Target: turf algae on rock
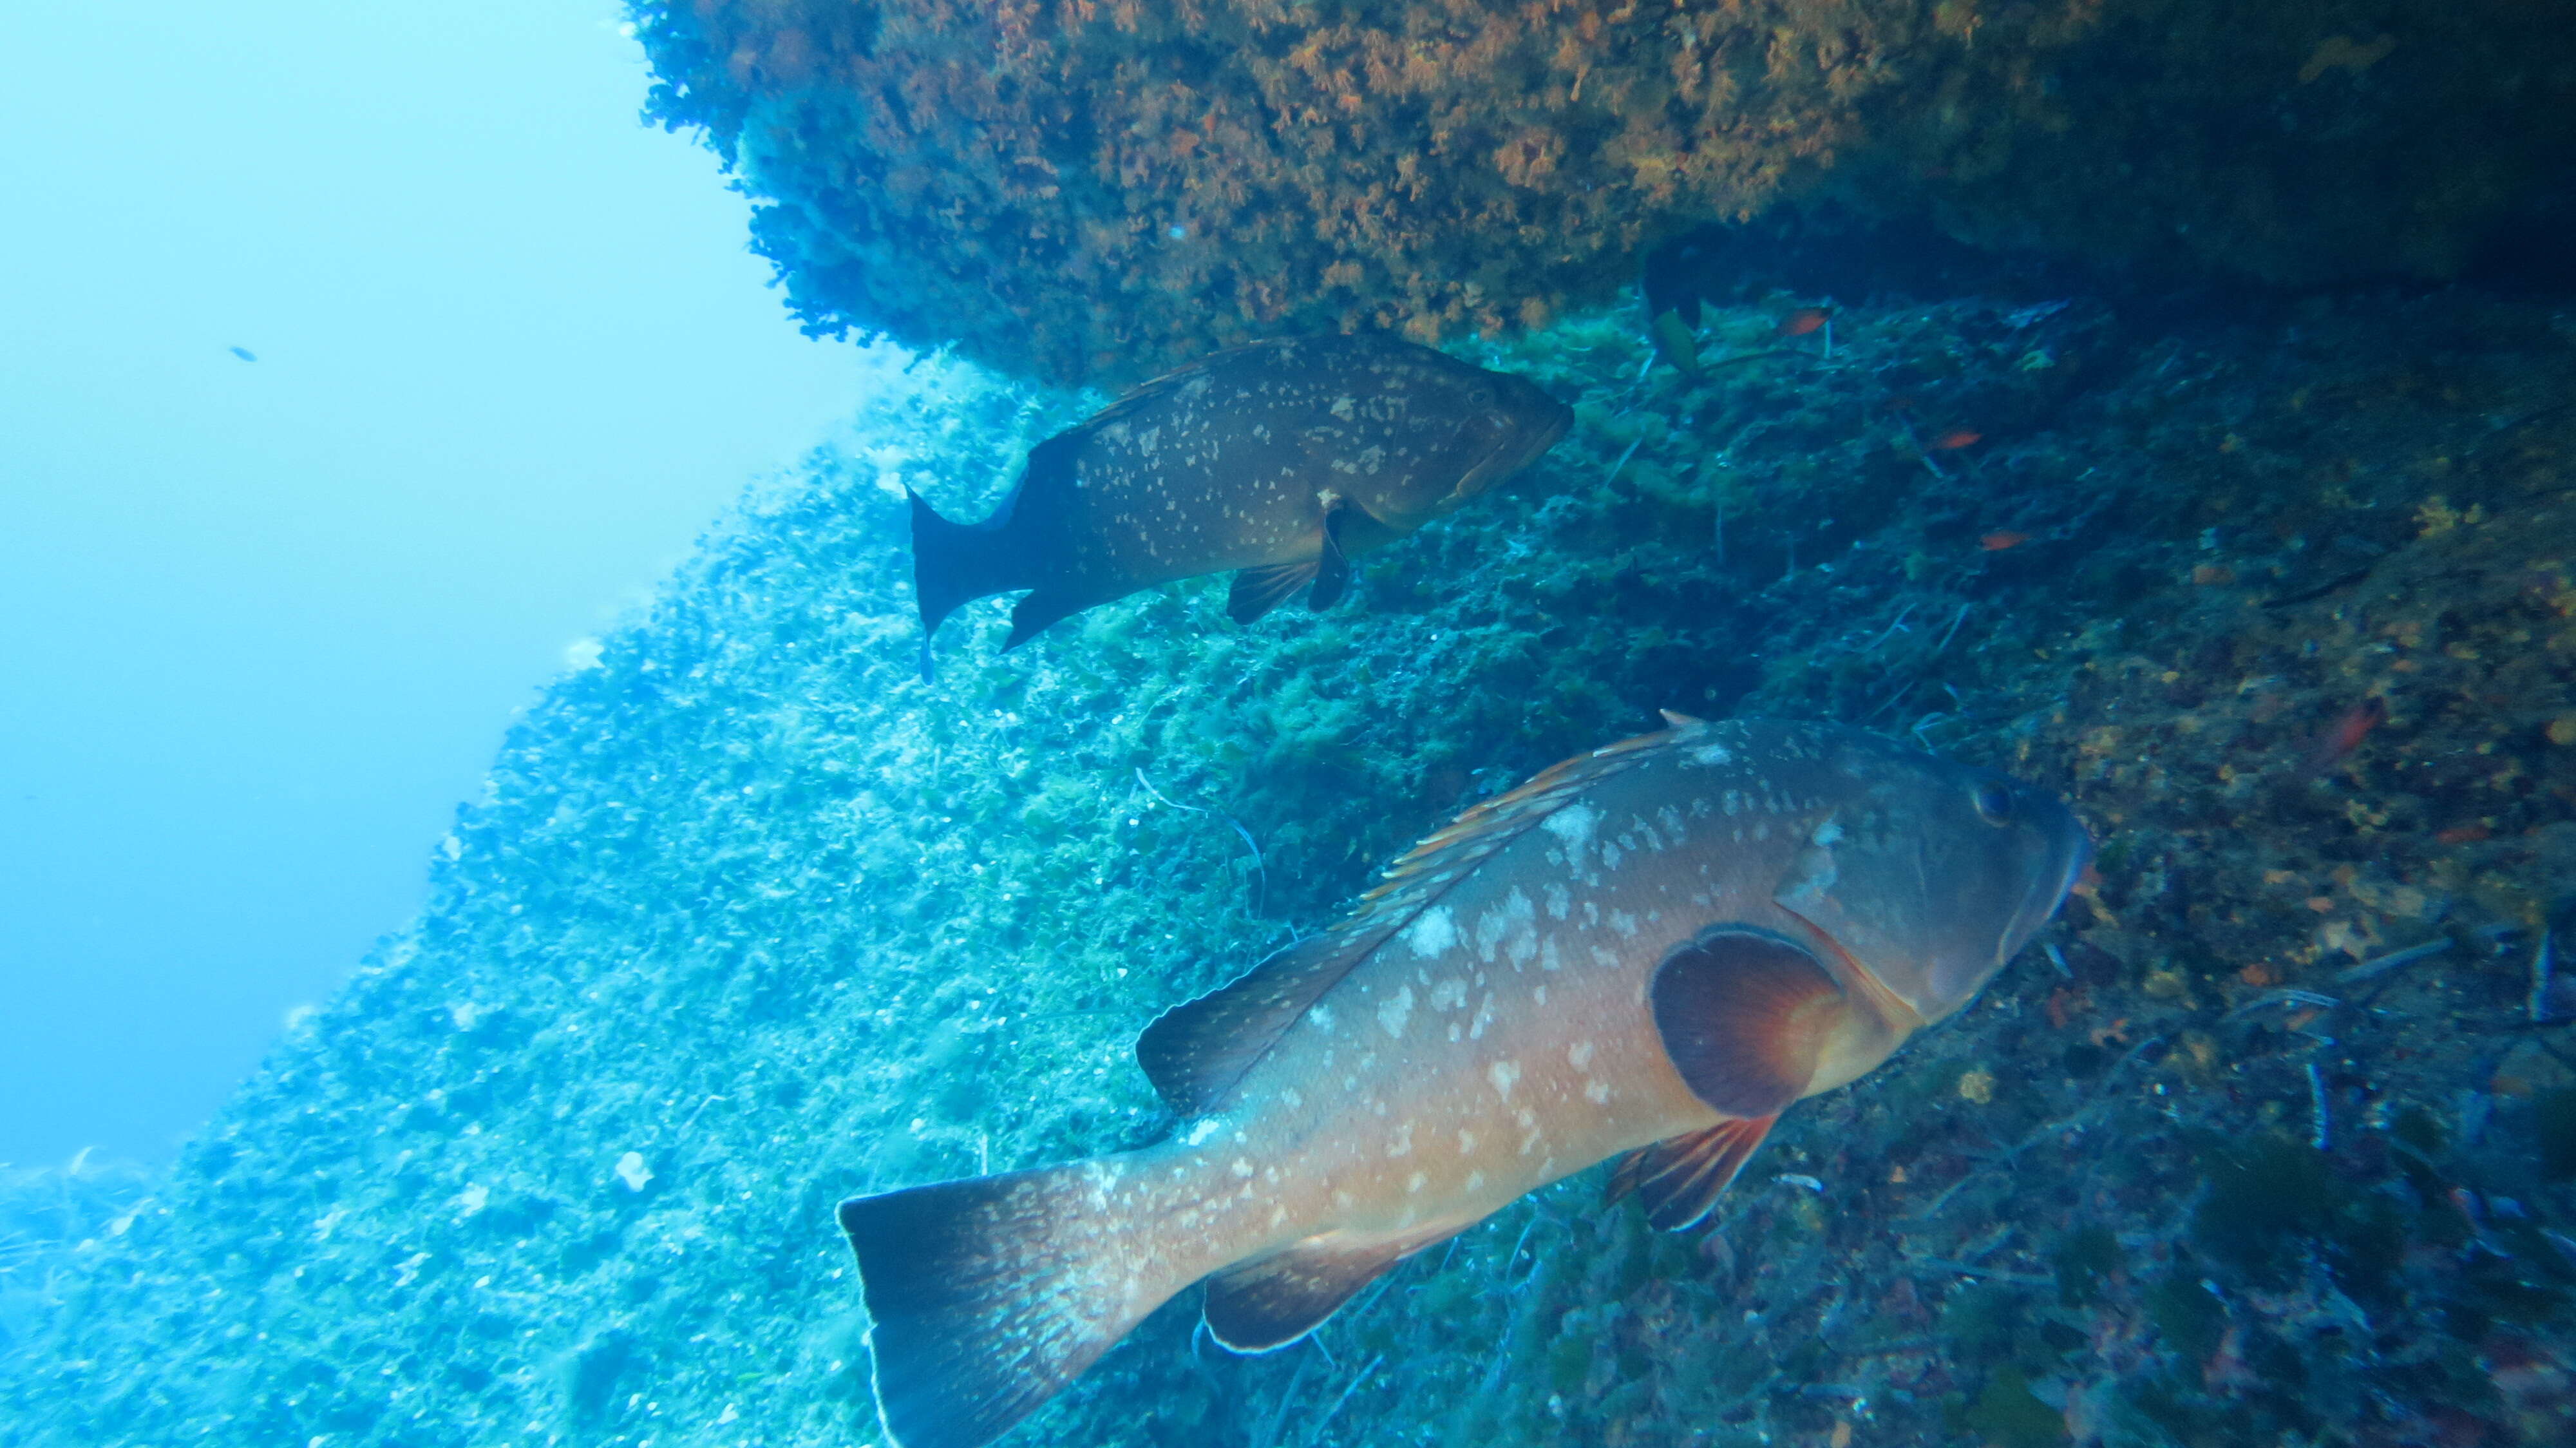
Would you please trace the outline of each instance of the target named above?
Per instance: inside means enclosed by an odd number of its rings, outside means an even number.
[[[120,1231],[89,1229],[7,1274],[0,1444],[851,1444],[875,1434],[857,1289],[830,1212],[846,1196],[1144,1146],[1170,1121],[1128,1053],[1135,1025],[1330,918],[1408,840],[1551,761],[1652,724],[1655,708],[1859,724],[2065,793],[2105,844],[2096,879],[1973,1008],[1864,1081],[1788,1115],[1701,1237],[1653,1233],[1592,1174],[1545,1189],[1391,1272],[1303,1345],[1261,1359],[1192,1352],[1188,1301],[1155,1316],[1020,1431],[1025,1442],[1170,1445],[1952,1443],[2056,1413],[2079,1444],[2559,1444],[2576,1435],[2568,1027],[2529,1019],[2533,934],[2576,885],[2576,329],[2554,304],[2451,292],[2357,296],[2174,330],[1967,298],[1835,311],[1834,345],[1687,376],[1649,360],[1634,306],[1460,349],[1571,401],[1579,420],[1532,477],[1354,567],[1351,601],[1327,615],[1232,625],[1217,582],[1183,581],[1092,610],[1008,656],[990,616],[935,687],[916,679],[901,489],[981,476],[992,502],[1027,449],[1097,406],[932,359],[869,401],[843,443],[758,495],[662,595],[528,712],[432,864],[431,902],[336,999],[290,1034]],[[2212,1133],[2327,1189],[2253,1253],[2202,1205],[2225,1191]],[[1783,306],[1706,312],[1707,356],[1771,347]],[[2387,718],[2323,774],[2309,764],[2318,734],[2375,692]],[[2346,988],[2336,975],[2440,934],[2453,948]],[[1908,441],[1957,427],[1988,441],[1932,462]],[[630,1347],[603,1387],[577,1361],[612,1339]],[[2026,358],[2096,358],[2078,386]]]

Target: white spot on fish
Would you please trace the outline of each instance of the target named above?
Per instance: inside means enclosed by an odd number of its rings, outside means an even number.
[[[1183,1145],[1193,1147],[1199,1146],[1221,1129],[1221,1125],[1216,1119],[1211,1118],[1202,1120],[1183,1137]]]
[[[1463,1007],[1467,997],[1467,987],[1465,981],[1458,979],[1444,979],[1433,986],[1429,994],[1428,1003],[1435,1010],[1446,1011]]]
[[[1614,910],[1609,917],[1609,923],[1614,931],[1624,937],[1634,937],[1638,931],[1638,923],[1635,917],[1625,911]]]
[[[1388,1147],[1387,1156],[1392,1159],[1409,1155],[1413,1146],[1412,1139],[1413,1123],[1408,1121],[1399,1127],[1393,1140]]]
[[[1309,1008],[1308,1018],[1316,1027],[1329,1031],[1333,1025],[1333,1014],[1330,1008],[1321,1002]]]
[[[1391,1038],[1402,1039],[1414,1001],[1411,986],[1402,986],[1395,995],[1380,1005],[1377,1015],[1379,1023]]]
[[[1571,907],[1571,894],[1562,884],[1551,882],[1544,889],[1545,908],[1550,917],[1559,920],[1566,919]]]
[[[1494,1018],[1493,1004],[1495,999],[1489,991],[1480,1003],[1468,1033],[1470,1039],[1480,1039]]]
[[[1610,1086],[1604,1081],[1596,1078],[1587,1081],[1584,1091],[1586,1098],[1594,1104],[1599,1105],[1608,1104],[1613,1094]]]
[[[1467,1191],[1473,1192],[1482,1188],[1485,1183],[1485,1176],[1480,1170],[1470,1172],[1463,1185]]]
[[[1427,1182],[1427,1174],[1417,1171],[1408,1177],[1406,1188],[1407,1194],[1418,1193]]]
[[[1434,907],[1425,911],[1405,933],[1405,938],[1417,955],[1425,958],[1439,955],[1451,949],[1459,940],[1453,917],[1447,907]]]
[[[1587,1040],[1575,1042],[1568,1047],[1568,1062],[1578,1071],[1586,1070],[1595,1053],[1594,1044]]]
[[[1589,845],[1600,817],[1591,807],[1575,801],[1564,806],[1549,815],[1543,822],[1543,827],[1565,844],[1568,861],[1579,865],[1582,852]]]
[[[1830,817],[1817,828],[1812,837],[1813,845],[1820,848],[1829,848],[1844,838],[1844,833],[1837,821]]]
[[[1689,752],[1686,758],[1703,767],[1718,767],[1733,763],[1734,755],[1723,744],[1709,744]]]
[[[1249,1179],[1254,1173],[1254,1169],[1251,1163],[1246,1159],[1238,1157],[1230,1165],[1230,1170],[1235,1177]]]
[[[1489,1067],[1488,1076],[1502,1100],[1508,1101],[1513,1088],[1521,1074],[1518,1063],[1508,1060],[1498,1060]]]
[[[1477,1139],[1473,1131],[1462,1129],[1458,1132],[1459,1150],[1462,1155],[1472,1154],[1477,1144]]]
[[[1293,1087],[1283,1087],[1279,1094],[1279,1098],[1283,1104],[1293,1109],[1302,1106],[1302,1094]]]

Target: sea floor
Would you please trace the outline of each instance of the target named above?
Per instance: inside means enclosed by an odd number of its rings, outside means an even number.
[[[928,359],[797,474],[762,486],[663,595],[529,713],[433,862],[432,905],[291,1037],[168,1176],[89,1211],[35,1211],[60,1175],[13,1175],[0,1277],[0,1444],[854,1444],[875,1438],[861,1310],[829,1207],[846,1194],[1136,1145],[1169,1125],[1127,1052],[1145,1021],[1330,918],[1408,841],[1554,759],[1656,726],[1656,711],[1839,718],[2063,791],[2101,843],[2096,876],[1975,1007],[1870,1078],[1791,1113],[1703,1234],[1656,1234],[1586,1172],[1401,1267],[1302,1346],[1238,1360],[1195,1338],[1188,1296],[1151,1320],[1016,1441],[1283,1448],[1304,1444],[2542,1445],[2576,1438],[2576,992],[2534,991],[2545,924],[2576,870],[2576,307],[2458,290],[2326,295],[2245,310],[2139,316],[2085,297],[1843,307],[1819,330],[1783,336],[1794,296],[1702,313],[1693,376],[1653,351],[1634,305],[1469,351],[1577,404],[1575,432],[1515,487],[1365,562],[1343,606],[1232,626],[1209,579],[1088,612],[1008,656],[990,603],[942,632],[937,682],[919,679],[901,525],[904,483],[967,516],[1087,402]]]

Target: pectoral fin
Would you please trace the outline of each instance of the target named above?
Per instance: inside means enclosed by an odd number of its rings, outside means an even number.
[[[1606,1195],[1612,1202],[1635,1191],[1652,1227],[1678,1231],[1703,1221],[1778,1118],[1765,1116],[1742,1120],[1728,1120],[1706,1130],[1679,1136],[1628,1154],[1615,1169]]]
[[[1337,502],[1326,511],[1323,544],[1308,602],[1309,610],[1320,612],[1332,606],[1346,591],[1350,578],[1350,568],[1341,537],[1356,509],[1347,502]]]
[[[1674,948],[1658,967],[1649,991],[1654,1020],[1667,1056],[1695,1096],[1720,1113],[1745,1119],[1773,1117],[1804,1094],[1814,1077],[1825,1040],[1850,1007],[1842,991],[1812,953],[1787,939],[1747,926],[1721,924]]]
[[[1285,1346],[1313,1331],[1361,1289],[1407,1255],[1454,1233],[1445,1229],[1429,1237],[1355,1245],[1327,1236],[1310,1239],[1274,1256],[1208,1278],[1203,1316],[1212,1336],[1224,1347],[1239,1353],[1263,1353]]]
[[[1227,615],[1237,624],[1251,624],[1318,576],[1319,560],[1308,561],[1244,569],[1236,573],[1227,602]]]

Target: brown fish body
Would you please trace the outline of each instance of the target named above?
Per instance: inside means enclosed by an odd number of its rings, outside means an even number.
[[[1418,847],[1349,921],[1276,955],[1247,977],[1158,1020],[1139,1043],[1139,1059],[1185,1122],[1163,1145],[1065,1167],[863,1198],[843,1206],[878,1329],[880,1403],[890,1430],[908,1447],[982,1443],[1068,1380],[1145,1312],[1205,1276],[1207,1327],[1227,1346],[1258,1352],[1295,1340],[1401,1257],[1463,1229],[1525,1193],[1613,1155],[1659,1226],[1698,1220],[1782,1108],[1871,1070],[1925,1024],[1955,1011],[2052,912],[2087,851],[2064,807],[2001,780],[1832,726],[1692,722],[1577,759],[1478,809]],[[1012,1303],[924,1297],[917,1263],[963,1252],[950,1277],[1023,1284]],[[998,1359],[1016,1365],[1004,1374],[945,1365]]]
[[[1032,590],[1015,608],[1012,647],[1063,616],[1159,583],[1215,572],[1239,572],[1228,612],[1247,623],[1312,581],[1316,607],[1329,605],[1346,584],[1348,558],[1378,549],[1445,513],[1533,459],[1563,434],[1572,414],[1526,381],[1473,367],[1430,349],[1379,336],[1329,336],[1260,343],[1223,352],[1155,380],[1034,450],[1014,495],[984,524],[957,526],[913,498],[917,598],[927,630],[967,599],[1018,589]]]

